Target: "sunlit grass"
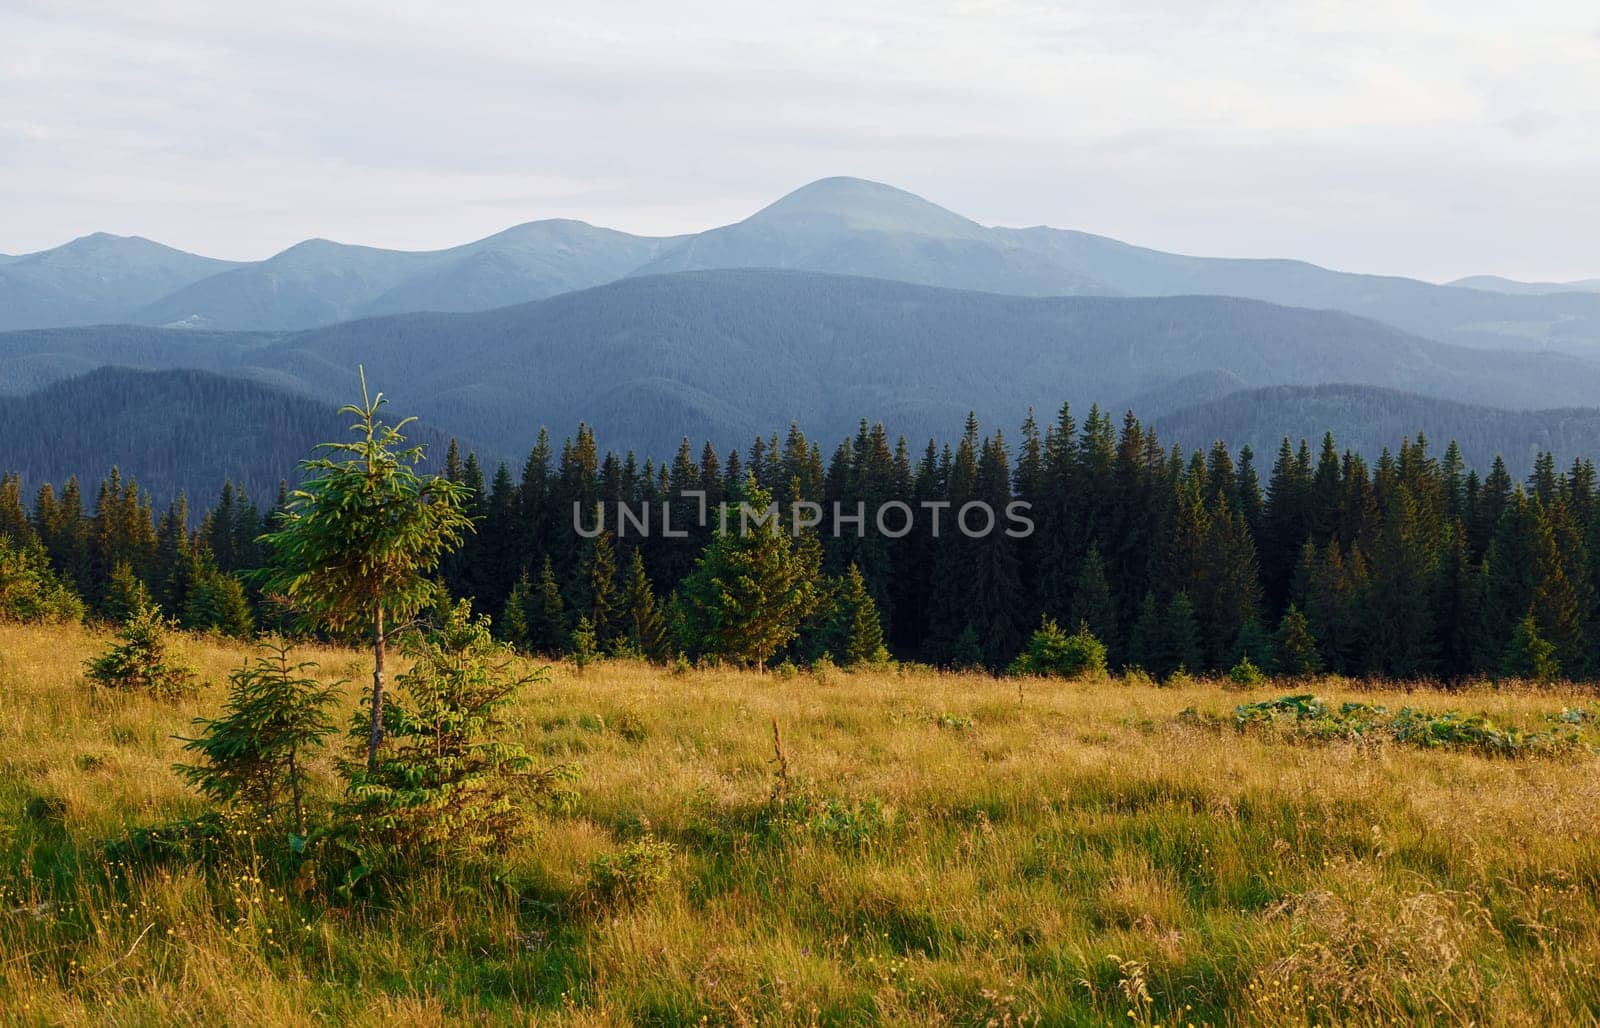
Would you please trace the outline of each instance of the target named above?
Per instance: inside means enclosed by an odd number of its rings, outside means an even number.
[[[464,1018],[559,1024],[945,1024],[1256,1023],[1592,1023],[1600,1009],[1600,767],[1590,753],[1513,760],[1371,742],[1304,742],[1185,723],[1183,709],[1224,716],[1239,702],[1292,691],[1388,705],[1489,712],[1499,723],[1537,729],[1546,715],[1595,700],[1569,691],[1375,692],[1332,680],[1234,694],[1206,682],[1169,689],[1104,682],[1066,684],[889,671],[815,676],[699,671],[681,675],[628,663],[559,668],[516,705],[516,728],[533,751],[584,767],[572,810],[544,818],[528,843],[503,856],[504,876],[427,871],[382,905],[333,906],[246,859],[206,866],[104,867],[103,842],[204,808],[171,771],[192,717],[219,709],[225,675],[247,652],[242,644],[186,639],[179,646],[208,685],[175,703],[91,692],[80,671],[108,639],[87,629],[0,629],[0,1009],[6,1020],[45,1023],[451,1023]],[[672,844],[665,883],[637,901],[587,902],[592,861],[647,837]],[[305,648],[331,678],[348,677],[351,710],[367,666],[354,651]],[[330,753],[312,764],[322,794],[335,787]],[[778,780],[773,720],[789,775]]]

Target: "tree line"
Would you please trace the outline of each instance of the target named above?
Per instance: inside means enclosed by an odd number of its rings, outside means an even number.
[[[955,442],[914,450],[867,421],[828,455],[796,425],[727,454],[685,442],[666,462],[599,450],[588,425],[557,447],[543,430],[519,472],[447,451],[440,478],[458,487],[474,529],[442,561],[437,578],[447,592],[493,615],[497,634],[528,652],[730,659],[858,662],[897,656],[947,667],[1009,667],[1044,620],[1086,630],[1104,646],[1109,666],[1167,674],[1227,670],[1244,658],[1269,671],[1457,680],[1486,675],[1593,677],[1600,630],[1600,520],[1594,462],[1580,459],[1562,471],[1546,453],[1520,482],[1498,458],[1484,477],[1466,468],[1454,443],[1437,457],[1421,435],[1369,461],[1325,436],[1318,449],[1285,440],[1265,470],[1250,449],[1170,450],[1130,412],[1119,425],[1096,407],[1079,424],[1066,406],[1043,426],[1031,414],[1013,438],[969,420]],[[88,510],[75,480],[24,501],[15,475],[0,483],[0,532],[15,553],[32,552],[95,613],[116,618],[149,597],[190,627],[239,632],[278,625],[280,602],[247,572],[265,563],[261,542],[284,498],[265,511],[230,485],[193,530],[180,500],[158,515],[135,483],[112,472]],[[715,518],[699,523],[700,491],[713,511],[720,502],[878,506],[1026,502],[1036,529],[1030,535],[933,533],[923,519],[899,539],[883,535],[868,516],[861,531],[718,535]],[[588,538],[574,529],[574,514],[617,503],[668,510],[686,539],[608,529]]]

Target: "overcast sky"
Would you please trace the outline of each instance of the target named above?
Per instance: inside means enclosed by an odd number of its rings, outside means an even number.
[[[848,174],[889,182],[988,224],[1074,227],[1160,248],[1211,255],[1301,257],[1334,267],[1442,279],[1481,271],[1535,279],[1600,276],[1600,5],[1590,0],[1408,2],[1128,0],[1089,3],[814,0],[801,4],[523,0],[283,0],[248,4],[198,0],[4,0],[0,5],[0,254],[38,250],[95,230],[139,235],[215,256],[254,260],[311,235],[403,249],[452,245],[534,218],[564,216],[641,233],[679,233],[737,220],[792,188],[824,175]]]

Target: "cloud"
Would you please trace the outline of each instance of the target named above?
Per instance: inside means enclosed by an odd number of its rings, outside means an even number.
[[[260,257],[311,235],[408,248],[447,245],[535,217],[573,216],[634,231],[671,234],[733,220],[809,179],[843,172],[891,181],[983,221],[1079,227],[1189,251],[1299,256],[1341,266],[1446,277],[1484,269],[1548,277],[1598,273],[1588,240],[1600,231],[1591,181],[1600,180],[1600,54],[1588,5],[1533,5],[1511,18],[1492,4],[1258,2],[1200,5],[1174,0],[815,3],[799,8],[714,3],[472,2],[450,5],[369,0],[281,0],[268,18],[256,7],[167,0],[131,5],[82,0],[20,0],[0,14],[0,251],[19,253],[95,229],[142,234],[221,257]]]

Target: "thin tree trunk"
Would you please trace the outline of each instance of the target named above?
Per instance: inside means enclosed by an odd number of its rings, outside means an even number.
[[[288,758],[288,765],[295,821],[295,834],[304,836],[305,832],[301,786],[296,761],[295,751],[291,748]]]
[[[384,623],[382,608],[380,604],[376,609],[374,636],[374,651],[375,665],[373,680],[368,756],[368,772],[375,772],[377,751],[383,735],[383,684],[385,649]]]

